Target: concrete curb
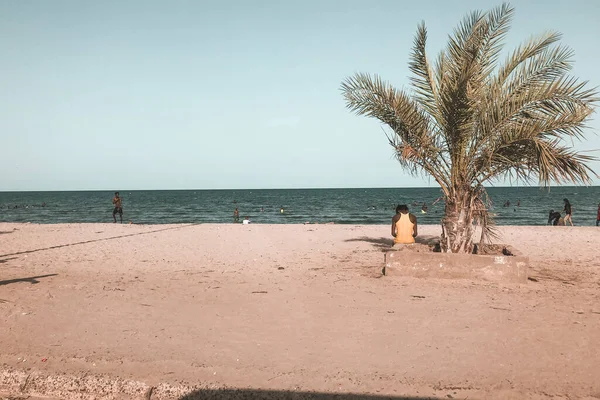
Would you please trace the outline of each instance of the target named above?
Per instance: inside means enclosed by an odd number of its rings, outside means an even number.
[[[152,400],[165,400],[178,399],[198,389],[216,389],[217,385],[196,386],[161,384],[152,386],[142,382],[106,376],[88,374],[74,375],[62,374],[52,375],[39,371],[26,371],[10,369],[1,369],[0,374],[0,392],[10,393],[14,396],[33,396],[48,397],[60,399],[75,399],[79,400],[98,399],[114,399],[125,400],[129,399]]]

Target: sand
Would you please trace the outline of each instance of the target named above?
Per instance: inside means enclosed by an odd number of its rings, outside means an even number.
[[[220,388],[245,388],[245,395],[268,394],[264,398],[284,398],[288,392],[353,393],[430,398],[507,399],[600,399],[600,230],[594,227],[501,227],[502,242],[511,244],[530,258],[532,280],[522,286],[478,281],[381,277],[383,251],[390,245],[389,226],[313,225],[160,225],[80,224],[46,225],[0,223],[0,396],[45,396],[57,398],[128,398],[176,399],[195,388],[219,397]],[[420,226],[420,235],[439,235],[439,226]]]

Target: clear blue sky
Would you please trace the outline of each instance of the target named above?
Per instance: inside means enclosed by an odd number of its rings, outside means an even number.
[[[408,83],[408,56],[417,24],[424,19],[429,30],[429,53],[434,56],[446,41],[447,35],[467,11],[497,6],[501,1],[366,1],[362,0],[242,1],[128,1],[0,0],[0,133],[1,137],[0,190],[158,189],[333,187],[394,187],[434,185],[427,180],[408,176],[397,164],[377,121],[349,114],[338,89],[342,80],[357,71],[378,73],[400,87]],[[507,45],[510,49],[533,34],[552,29],[564,33],[563,43],[576,50],[574,74],[600,86],[600,0],[526,0],[510,2],[517,10]],[[600,149],[599,121],[592,121],[587,141],[576,148]]]

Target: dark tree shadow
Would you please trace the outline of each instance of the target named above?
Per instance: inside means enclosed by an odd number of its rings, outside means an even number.
[[[392,247],[395,241],[391,238],[387,238],[383,237],[377,238],[362,236],[362,237],[350,239],[345,240],[345,242],[364,242],[372,244],[376,248],[381,250],[386,251]]]
[[[362,236],[362,237],[350,239],[345,240],[345,242],[364,242],[372,244],[376,248],[382,251],[387,251],[391,249],[395,241],[391,238],[387,238],[383,237],[377,238]],[[420,235],[415,238],[415,242],[419,244],[423,244],[432,247],[439,243],[440,239],[439,236],[429,235]]]
[[[55,276],[59,275],[57,274],[46,274],[48,275],[34,276],[35,277],[19,278],[13,279],[0,281],[0,286],[15,283],[24,282],[28,282],[32,284],[36,284],[39,283],[38,279],[43,278]]]
[[[440,242],[440,238],[439,236],[431,235],[420,235],[422,236],[417,236],[417,238],[415,238],[416,242],[417,243],[424,244],[430,246],[434,246]]]
[[[8,258],[0,259],[0,264],[5,263],[11,260],[17,259],[17,257],[12,257]]]
[[[3,234],[9,234],[15,232],[13,231],[0,231],[0,235]]]
[[[440,398],[430,397],[394,396],[384,396],[361,394],[353,394],[331,393],[288,391],[248,389],[200,389],[194,391],[179,398],[179,400],[205,400],[209,399],[238,400],[304,400],[308,399],[315,400],[326,400],[330,399],[345,400],[357,400],[361,399],[370,400],[382,400],[386,399],[395,400],[441,400]]]

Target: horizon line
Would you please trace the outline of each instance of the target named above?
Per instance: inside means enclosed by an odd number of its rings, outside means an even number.
[[[404,186],[368,187],[317,187],[263,188],[202,188],[150,189],[73,189],[51,190],[37,190],[33,189],[17,190],[0,190],[0,193],[44,192],[94,192],[147,191],[229,191],[276,190],[337,190],[350,189],[352,190],[359,189],[434,189],[439,188],[439,186]],[[547,187],[536,185],[523,185],[519,186],[505,185],[484,185],[485,188],[529,188],[548,189],[560,187],[589,188],[596,187],[600,187],[600,185],[552,185]]]

